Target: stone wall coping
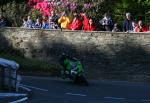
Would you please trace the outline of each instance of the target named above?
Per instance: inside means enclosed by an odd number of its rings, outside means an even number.
[[[113,34],[128,34],[126,35],[131,34],[135,34],[140,35],[138,34],[143,35],[150,35],[150,31],[148,32],[137,32],[139,33],[131,32],[115,32],[101,31],[91,31],[77,30],[70,30],[56,29],[39,29],[29,28],[15,27],[6,27],[4,28],[0,28],[1,29],[18,29],[31,30],[37,30],[44,31],[42,30],[47,31],[56,31],[69,32],[74,32],[87,33],[100,33]]]

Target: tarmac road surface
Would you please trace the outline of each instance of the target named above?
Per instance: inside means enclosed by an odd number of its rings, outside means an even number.
[[[146,83],[133,83],[118,81],[109,81],[91,80],[89,81],[90,85],[88,86],[81,86],[73,84],[72,81],[63,80],[59,78],[43,77],[38,77],[24,76],[23,79],[22,85],[29,88],[33,91],[33,93],[32,97],[28,99],[29,100],[23,103],[150,103],[150,84]]]

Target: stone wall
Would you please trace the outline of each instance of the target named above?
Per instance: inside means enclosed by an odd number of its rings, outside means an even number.
[[[10,48],[14,50],[19,50],[25,57],[32,58],[37,58],[43,60],[47,60],[54,63],[59,64],[58,60],[60,56],[63,52],[67,53],[80,59],[84,63],[86,73],[89,78],[110,79],[137,81],[141,81],[144,80],[149,81],[150,79],[149,74],[150,76],[150,33],[122,33],[100,32],[95,32],[73,31],[50,30],[43,30],[16,28],[4,28],[0,30],[0,50],[6,50]]]

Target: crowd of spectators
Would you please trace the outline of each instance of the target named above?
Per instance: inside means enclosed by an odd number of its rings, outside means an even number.
[[[51,16],[47,17],[44,16],[41,20],[41,18],[37,18],[36,21],[33,21],[30,16],[28,16],[23,18],[23,23],[22,27],[25,28],[33,28],[50,29],[59,29],[76,30],[81,30],[90,31],[94,31],[98,30],[95,21],[94,23],[94,19],[88,16],[84,13],[77,13],[76,10],[73,14],[73,18],[71,19],[68,15],[68,13],[64,11],[61,15],[56,14],[53,10],[51,13]]]
[[[124,32],[148,32],[149,30],[148,26],[146,26],[142,20],[139,20],[137,24],[132,18],[130,13],[126,13],[125,17],[126,17],[124,21],[123,22],[122,29],[120,28],[119,27],[117,22],[114,22],[109,13],[105,13],[103,18],[96,23],[94,19],[86,14],[87,13],[79,13],[75,11],[73,14],[73,18],[72,19],[70,18],[69,17],[67,12],[64,12],[60,15],[56,14],[53,10],[51,13],[51,16],[47,17],[43,17],[41,21],[38,17],[37,19],[34,23],[29,15],[27,18],[23,18],[23,26],[21,27],[29,28],[33,28],[50,29],[59,29],[76,30],[93,31],[106,31],[119,32],[123,31]],[[103,28],[102,30],[99,28],[100,24]]]
[[[58,29],[75,30],[93,31],[106,31],[119,32],[123,31],[124,32],[146,32],[150,31],[148,26],[144,24],[145,23],[141,20],[137,21],[139,22],[137,23],[133,20],[131,14],[126,12],[125,19],[123,22],[122,29],[119,27],[117,22],[114,22],[110,14],[109,13],[105,13],[103,18],[98,21],[100,22],[96,22],[95,19],[94,19],[87,14],[85,13],[79,13],[75,11],[73,13],[73,17],[72,19],[69,17],[67,12],[65,11],[58,15],[58,14],[53,11],[51,11],[51,15],[49,16],[44,16],[41,18],[36,18],[36,20],[32,20],[31,16],[23,17],[22,22],[23,22],[21,27],[25,28],[48,29]],[[7,19],[1,16],[0,17],[0,27],[11,26],[8,22]],[[103,29],[99,28],[100,25]]]

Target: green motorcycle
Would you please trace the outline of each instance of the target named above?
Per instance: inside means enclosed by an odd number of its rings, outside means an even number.
[[[60,63],[63,67],[62,71],[61,72],[62,78],[65,79],[69,78],[70,79],[74,81],[74,83],[82,85],[86,85],[87,87],[88,83],[86,79],[85,79],[83,66],[81,62],[77,59],[69,56],[65,54],[62,54],[61,58],[60,59]]]

